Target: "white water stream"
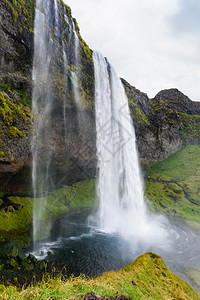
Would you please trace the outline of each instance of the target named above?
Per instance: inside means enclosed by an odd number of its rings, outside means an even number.
[[[32,155],[33,161],[32,178],[35,202],[34,200],[33,217],[33,237],[34,241],[40,238],[40,222],[42,214],[42,210],[45,203],[45,199],[38,201],[36,198],[38,193],[43,193],[47,188],[45,182],[47,181],[52,152],[51,154],[50,148],[46,155],[45,167],[42,171],[38,165],[38,160],[40,153],[40,149],[39,145],[45,136],[46,139],[49,135],[49,129],[51,126],[51,119],[49,118],[52,102],[52,91],[50,87],[52,80],[49,70],[52,57],[53,49],[52,31],[50,24],[52,21],[50,2],[46,0],[37,0],[35,14],[34,37],[34,50],[33,69],[32,76],[34,84],[32,99],[32,114],[37,121],[34,123],[32,143]],[[40,107],[42,102],[42,110]]]
[[[118,233],[125,237],[129,238],[132,236],[139,239],[149,239],[162,242],[166,235],[161,223],[158,221],[158,217],[148,215],[144,199],[143,183],[140,171],[138,155],[136,145],[135,133],[130,114],[127,97],[120,79],[119,78],[113,68],[99,52],[94,52],[93,57],[95,73],[95,102],[96,120],[97,142],[98,174],[97,195],[100,203],[98,213],[94,217],[90,217],[91,224],[95,224],[101,230],[108,233]]]
[[[46,203],[46,198],[51,190],[55,189],[56,184],[54,181],[54,157],[56,149],[55,144],[55,127],[53,123],[53,115],[58,93],[56,85],[57,75],[63,73],[64,87],[63,93],[64,97],[63,102],[63,115],[61,116],[60,123],[64,128],[64,132],[65,136],[63,140],[66,141],[67,126],[66,105],[67,107],[68,80],[69,76],[68,71],[68,65],[70,65],[74,55],[74,64],[76,72],[79,66],[79,41],[74,22],[69,22],[67,14],[64,9],[59,5],[58,0],[36,0],[34,31],[34,52],[32,76],[34,85],[32,99],[32,114],[34,118],[32,141],[32,156],[33,160],[32,179],[34,195],[33,222],[33,240],[36,241],[43,238],[42,225],[43,214]],[[64,42],[64,36],[66,28],[64,28],[63,22],[60,22],[60,13],[62,13],[69,29],[69,38],[71,43],[71,36],[73,36],[74,49],[75,53],[71,53],[69,49],[70,45]],[[73,83],[73,73],[71,78],[72,82],[77,106],[81,103],[80,95],[78,89],[78,76],[74,71],[75,81]],[[63,67],[60,71],[59,61],[63,61]]]

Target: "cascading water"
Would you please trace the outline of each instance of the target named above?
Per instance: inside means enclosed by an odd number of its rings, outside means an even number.
[[[34,194],[33,225],[33,237],[34,241],[40,240],[47,236],[46,231],[50,226],[52,221],[47,219],[45,215],[45,209],[56,210],[56,198],[54,204],[48,202],[48,198],[52,191],[58,188],[68,181],[69,172],[67,168],[72,162],[73,134],[74,131],[79,132],[79,140],[83,141],[84,123],[83,125],[85,112],[82,110],[81,85],[79,78],[81,69],[79,58],[81,52],[77,29],[69,11],[60,0],[36,0],[34,32],[34,49],[33,70],[32,74],[34,85],[32,100],[32,113],[34,117],[33,135],[32,142],[32,151],[33,163],[32,178]],[[71,119],[73,114],[73,126],[69,123],[68,118],[69,114]],[[72,144],[71,148],[68,146]]]
[[[58,5],[57,0],[54,0],[55,14],[55,26],[56,30],[55,33],[57,34],[59,30],[59,20]]]
[[[78,35],[77,36],[75,25],[73,20],[72,26],[74,38],[74,42],[75,60],[75,67],[76,69],[73,73],[72,71],[73,87],[75,99],[77,105],[78,111],[80,107],[81,109],[82,104],[81,97],[79,89],[79,80],[77,74],[79,67],[79,63],[80,47]]]
[[[42,170],[38,165],[38,161],[40,153],[40,149],[37,143],[42,143],[43,139],[48,140],[49,134],[48,128],[51,128],[51,120],[49,117],[53,100],[51,86],[52,79],[49,72],[50,64],[51,63],[54,45],[52,40],[53,34],[51,27],[52,23],[54,22],[49,1],[37,0],[35,13],[34,40],[34,51],[33,70],[32,74],[34,85],[32,100],[32,113],[38,120],[35,122],[33,131],[32,150],[33,162],[32,177],[34,194],[35,202],[34,200],[33,219],[33,239],[35,240],[40,239],[40,222],[42,214],[42,208],[45,204],[45,196],[42,200],[37,198],[38,194],[43,195],[46,190],[47,192],[47,181],[49,168],[51,157],[51,152],[50,148],[46,154],[46,162],[44,167]],[[39,105],[42,100],[42,110],[39,110]]]
[[[147,215],[143,192],[143,183],[141,178],[137,151],[135,134],[131,118],[127,99],[124,89],[120,80],[112,67],[99,52],[94,52],[93,57],[95,73],[95,102],[96,120],[97,142],[98,172],[97,194],[100,204],[97,216],[98,224],[96,224],[102,231],[110,233],[119,233],[123,236],[136,236],[140,237],[154,234],[153,229],[156,225],[149,221]],[[157,235],[159,235],[159,227],[156,227]],[[161,229],[160,233],[164,233]]]
[[[65,81],[66,89],[68,89],[68,84],[67,80],[68,72],[67,65],[68,65],[67,61],[67,57],[66,53],[64,49],[64,44],[63,47],[63,60],[64,66],[63,64],[64,71],[63,71],[66,78],[66,83]],[[66,110],[65,103],[63,106],[63,112],[64,122],[65,136],[66,138],[67,128],[67,123]]]
[[[54,161],[56,156],[56,147],[55,142],[57,135],[55,125],[58,122],[55,122],[56,115],[55,110],[58,106],[56,101],[58,97],[58,81],[63,84],[63,99],[67,99],[68,81],[68,65],[73,59],[73,55],[67,58],[66,44],[62,43],[62,38],[68,34],[68,31],[65,32],[65,28],[72,30],[72,24],[67,23],[65,27],[60,20],[60,14],[57,0],[37,0],[36,2],[34,32],[34,49],[33,70],[32,74],[34,85],[32,100],[32,113],[34,117],[33,135],[32,142],[32,153],[33,161],[32,178],[34,195],[33,224],[33,237],[34,241],[42,239],[44,235],[43,232],[48,225],[48,223],[42,224],[44,217],[44,208],[46,205],[46,199],[50,192],[56,188],[56,183],[58,180],[54,171],[55,167]],[[64,127],[64,134],[67,135],[67,121],[65,107],[65,100],[63,100],[63,119],[58,116],[61,128]],[[64,60],[62,66],[58,66],[60,60]],[[63,7],[63,16],[67,19]],[[63,74],[62,81],[59,78],[60,74]]]

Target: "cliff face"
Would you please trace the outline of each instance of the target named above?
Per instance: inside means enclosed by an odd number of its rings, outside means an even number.
[[[92,52],[81,37],[76,20],[72,18],[71,11],[69,7],[58,1],[59,26],[60,30],[58,37],[54,41],[56,45],[56,55],[51,63],[51,72],[54,79],[48,87],[53,90],[54,104],[52,108],[52,118],[51,129],[53,144],[50,144],[48,140],[39,141],[39,149],[40,155],[38,164],[43,164],[47,150],[53,148],[52,167],[52,172],[56,173],[57,181],[69,182],[86,178],[95,175],[95,154],[93,158],[91,153],[95,153],[95,127],[93,111],[94,101],[94,84]],[[31,180],[31,166],[32,162],[31,147],[32,134],[31,130],[33,122],[37,122],[37,117],[33,116],[33,120],[31,124],[31,99],[33,90],[32,73],[34,45],[34,37],[33,33],[34,27],[35,1],[30,0],[26,1],[22,0],[16,1],[3,0],[0,4],[0,122],[1,129],[0,134],[1,141],[0,146],[0,182],[2,190],[10,192],[21,190],[30,190]],[[82,120],[83,129],[80,129],[73,89],[73,73],[75,69],[78,75],[78,89],[83,100],[83,107],[79,112],[79,116]],[[76,70],[74,37],[70,29],[74,24],[79,41],[79,66]],[[64,109],[66,114],[67,132],[61,119]],[[63,54],[64,48],[68,59],[68,65],[64,67]],[[54,10],[54,1],[50,0],[51,10]],[[69,86],[66,92],[66,84]],[[43,109],[41,101],[41,109]]]
[[[31,155],[30,154],[30,138],[31,134],[30,113],[30,109],[32,88],[31,71],[32,67],[33,45],[33,33],[34,11],[34,1],[1,1],[0,6],[0,140],[0,182],[2,186],[11,178],[3,176],[6,175],[14,174],[20,170],[30,168]],[[25,172],[21,172],[20,176],[22,179],[23,173]]]
[[[62,33],[56,41],[57,49],[57,58],[51,63],[51,70],[55,79],[53,83],[54,96],[56,100],[52,110],[52,133],[54,143],[49,144],[47,140],[40,141],[40,163],[42,164],[46,153],[49,148],[54,148],[52,160],[52,170],[56,174],[58,182],[67,183],[95,176],[96,170],[96,142],[94,108],[94,74],[92,56],[92,52],[81,37],[77,23],[72,17],[70,8],[62,3],[62,1],[58,1],[59,7],[59,20]],[[31,181],[30,177],[31,163],[31,109],[32,83],[33,39],[35,0],[21,1],[2,0],[0,4],[0,129],[0,183],[3,191],[14,192],[20,190],[30,190]],[[135,125],[139,151],[141,159],[147,161],[156,161],[165,158],[174,153],[186,144],[198,144],[200,140],[200,103],[192,101],[176,89],[162,91],[153,99],[149,99],[147,95],[141,92],[122,79],[129,101],[132,116]],[[78,73],[79,84],[78,89],[83,100],[83,106],[79,113],[79,117],[82,121],[82,128],[80,128],[73,90],[73,73],[75,69]],[[75,62],[74,40],[70,34],[69,25],[74,22],[80,45],[80,57],[78,69]],[[67,76],[65,71],[63,57],[63,46],[68,56]],[[60,117],[63,113],[63,102],[66,115],[67,127],[66,131]],[[65,20],[64,15],[68,16],[69,24]],[[66,81],[69,87],[66,92]],[[53,8],[53,1],[50,2]]]
[[[200,144],[200,102],[194,102],[182,93],[176,89],[163,90],[156,95],[153,99],[149,99],[147,95],[141,92],[122,79],[129,101],[130,108],[135,126],[139,152],[141,159],[148,162],[159,161],[173,154],[185,145],[190,144]]]

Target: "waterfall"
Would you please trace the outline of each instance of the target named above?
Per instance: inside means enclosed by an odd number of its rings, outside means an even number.
[[[32,157],[33,161],[32,176],[32,180],[34,195],[33,220],[33,241],[41,240],[45,236],[44,232],[49,225],[42,222],[45,218],[45,211],[44,209],[47,204],[47,198],[51,192],[55,189],[59,180],[55,171],[55,160],[57,148],[55,142],[57,134],[55,126],[56,122],[52,117],[59,119],[60,124],[66,136],[67,128],[67,124],[65,108],[66,95],[68,87],[67,83],[68,79],[68,74],[67,70],[68,58],[65,52],[65,46],[61,41],[62,34],[64,34],[62,25],[59,21],[60,17],[58,4],[57,0],[36,0],[34,31],[34,53],[32,77],[34,85],[32,99],[32,113],[34,120],[32,140]],[[57,117],[55,112],[55,108],[57,104],[56,96],[58,93],[58,89],[56,86],[56,81],[59,75],[63,73],[63,85],[65,88],[63,92],[63,118],[59,116]],[[60,60],[64,60],[62,66],[57,65]],[[62,138],[65,142],[65,136]],[[50,225],[51,220],[48,221]]]
[[[78,75],[79,67],[79,62],[80,48],[79,39],[77,34],[75,25],[73,20],[72,25],[72,27],[74,39],[74,44],[75,60],[75,64],[74,62],[75,67],[75,71],[73,73],[72,71],[73,88],[75,99],[78,111],[82,106],[82,101],[79,89],[80,82],[79,81]]]
[[[66,85],[66,91],[68,88],[68,84],[67,80],[68,72],[67,66],[68,62],[67,61],[67,57],[66,53],[64,49],[64,44],[63,47],[63,64],[64,62],[63,67],[64,68],[63,72],[66,78],[65,87]],[[66,110],[65,104],[64,102],[63,109],[64,125],[65,132],[65,136],[66,138],[67,129],[67,125]],[[66,94],[65,97],[66,99]]]
[[[143,184],[142,178],[140,172],[138,155],[136,145],[135,131],[132,122],[128,104],[128,100],[121,82],[113,68],[99,52],[94,52],[93,57],[95,73],[95,102],[96,122],[97,142],[96,142],[98,163],[97,167],[98,171],[97,196],[99,200],[99,208],[96,217],[90,217],[90,223],[96,226],[101,230],[108,233],[119,233],[123,236],[135,236],[140,237],[155,234],[154,225],[148,218],[144,201]]]
[[[59,27],[59,20],[58,5],[57,0],[54,0],[55,15],[55,21],[56,35],[58,33]]]
[[[32,139],[32,156],[33,160],[32,177],[32,182],[34,194],[33,223],[33,241],[42,240],[46,235],[46,229],[50,227],[52,220],[47,221],[45,214],[45,209],[48,208],[48,195],[62,184],[67,181],[68,171],[64,166],[69,166],[70,160],[69,143],[71,139],[71,131],[78,127],[80,130],[80,141],[82,138],[83,119],[80,107],[82,102],[80,91],[80,85],[79,74],[80,64],[79,60],[80,52],[80,46],[78,33],[76,31],[75,21],[68,15],[66,7],[58,0],[36,0],[34,31],[34,52],[32,76],[34,85],[32,97],[33,132]],[[74,127],[70,126],[67,119],[71,103],[73,99],[77,108],[74,115]],[[62,159],[59,160],[60,152]]]
[[[53,52],[53,34],[51,26],[53,19],[51,14],[50,1],[37,0],[35,13],[34,38],[34,54],[32,78],[33,78],[34,86],[32,98],[32,114],[38,121],[34,123],[32,143],[32,151],[33,163],[32,176],[34,195],[35,198],[33,211],[33,239],[35,240],[40,239],[40,221],[42,217],[42,208],[45,204],[45,196],[42,200],[37,198],[38,194],[44,195],[43,191],[47,190],[48,173],[52,154],[50,149],[47,150],[46,157],[46,161],[42,170],[38,164],[41,149],[40,147],[41,143],[48,140],[49,134],[48,128],[51,128],[51,119],[49,118],[52,102],[53,101],[52,96],[51,84],[52,80],[49,70]],[[42,102],[42,109],[39,108]]]

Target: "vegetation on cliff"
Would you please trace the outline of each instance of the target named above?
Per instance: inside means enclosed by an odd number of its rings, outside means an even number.
[[[21,0],[5,0],[4,3],[8,10],[11,10],[12,15],[12,19],[10,19],[10,22],[14,22],[16,25],[20,33],[23,33],[24,30],[29,30],[27,31],[33,32],[33,27],[35,11],[35,0],[27,0],[29,1]]]
[[[20,93],[15,92],[15,96],[9,89],[7,93],[3,92],[0,92],[0,161],[7,161],[11,160],[17,164],[12,157],[15,150],[10,147],[11,140],[18,141],[22,138],[29,134],[31,122],[30,121],[30,109],[26,106],[24,104],[20,103],[21,97]]]
[[[195,111],[189,111],[189,107],[186,106],[185,110],[180,109],[178,101],[177,104],[177,108],[175,104],[172,106],[167,102],[163,101],[162,97],[160,98],[155,97],[155,98],[150,100],[151,106],[150,112],[149,114],[150,118],[154,120],[154,121],[155,130],[157,130],[158,134],[162,134],[162,123],[169,126],[169,130],[175,126],[177,126],[179,130],[179,136],[182,140],[182,145],[184,145],[196,142],[197,144],[200,139],[200,115],[196,114],[195,115]],[[196,113],[200,113],[197,109]],[[159,133],[159,126],[161,132]],[[181,92],[180,95],[181,99]]]
[[[130,263],[121,270],[117,272],[109,272],[104,274],[97,278],[92,278],[88,279],[83,276],[62,280],[61,277],[53,278],[46,276],[40,283],[31,286],[26,289],[19,290],[15,287],[10,286],[6,288],[1,285],[1,299],[51,299],[83,299],[83,295],[93,292],[96,296],[101,297],[105,296],[104,300],[113,297],[123,295],[128,298],[135,299],[196,299],[194,300],[200,299],[200,295],[195,291],[185,282],[179,278],[168,269],[161,257],[153,253],[149,253],[139,256],[134,263]]]

